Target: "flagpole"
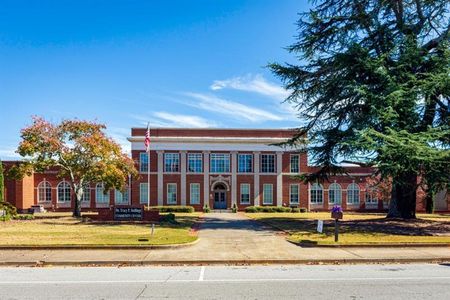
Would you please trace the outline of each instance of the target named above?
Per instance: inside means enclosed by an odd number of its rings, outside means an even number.
[[[148,146],[148,160],[147,158],[148,164],[148,176],[147,180],[148,186],[148,196],[147,203],[149,208],[150,206],[150,143]],[[148,122],[148,127],[147,127],[150,137],[150,127]]]

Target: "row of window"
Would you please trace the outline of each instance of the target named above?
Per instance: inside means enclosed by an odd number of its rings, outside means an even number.
[[[340,185],[336,183],[332,183],[329,187],[328,192],[328,200],[330,204],[342,204],[342,189]],[[356,183],[348,184],[347,191],[347,203],[351,205],[353,204],[356,205],[360,203],[360,188]],[[315,182],[310,189],[310,202],[313,204],[322,204],[324,196],[323,195],[323,186]],[[368,204],[377,204],[378,201],[375,189],[367,188],[365,195],[366,197],[365,202]]]
[[[177,183],[167,183],[167,204],[177,204]],[[190,204],[200,204],[200,183],[190,183]],[[250,204],[250,184],[246,183],[242,183],[240,186],[240,204]],[[273,204],[273,184],[263,184],[263,204]],[[290,204],[299,204],[299,184],[290,184]],[[148,183],[140,183],[140,203],[144,204],[148,203]]]
[[[230,154],[214,153],[210,155],[210,173],[226,173],[230,172]],[[203,155],[200,153],[188,153],[187,158],[187,170],[191,173],[203,173]],[[180,158],[179,153],[164,153],[164,172],[180,172]],[[238,173],[253,173],[253,154],[238,154]],[[260,160],[261,164],[261,173],[275,173],[275,154],[261,154]],[[140,155],[140,161],[139,166],[140,172],[148,172],[149,162],[148,153],[142,152]],[[299,166],[299,154],[291,155],[290,160],[290,173],[298,173],[300,169]]]
[[[57,202],[62,203],[70,203],[72,190],[68,182],[62,181],[57,186]],[[52,200],[51,184],[47,181],[44,181],[39,184],[37,188],[38,192],[38,202],[51,202]],[[105,192],[104,187],[102,183],[98,183],[95,188],[95,201],[98,203],[104,203],[106,204],[110,202],[110,191]],[[123,192],[119,190],[115,190],[115,204],[125,204],[129,203],[129,195],[127,186]],[[91,188],[89,183],[83,185],[83,195],[81,201],[84,202],[91,202]]]

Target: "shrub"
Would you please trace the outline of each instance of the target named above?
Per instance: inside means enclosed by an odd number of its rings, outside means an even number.
[[[175,224],[177,223],[175,219],[175,215],[172,213],[167,213],[169,214],[162,215],[160,218],[160,222],[162,223],[166,223]]]
[[[293,207],[291,211],[293,213],[299,213],[300,212],[300,208],[296,207]]]
[[[300,209],[300,213],[306,213],[308,211],[307,208],[301,207]]]
[[[238,208],[237,207],[236,203],[234,203],[232,207],[232,211],[233,213],[237,213]]]
[[[194,207],[190,206],[152,206],[147,208],[149,209],[147,210],[157,210],[160,212],[171,212],[186,213],[190,213],[194,212]]]
[[[34,215],[30,214],[19,214],[15,216],[14,215],[13,219],[18,220],[35,220]]]
[[[0,219],[4,221],[9,220],[17,215],[17,210],[13,205],[8,202],[5,201],[1,201],[0,204],[0,210],[4,211],[4,214]]]
[[[272,206],[248,206],[250,207],[246,207],[245,212],[252,213],[260,212],[277,213],[291,212],[292,209],[290,207]]]
[[[209,208],[208,204],[205,204],[203,208],[203,212],[205,213],[209,213],[210,212],[210,208]]]

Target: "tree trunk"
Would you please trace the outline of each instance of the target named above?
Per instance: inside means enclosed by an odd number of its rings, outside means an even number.
[[[426,199],[425,197],[426,205],[426,212],[430,214],[433,214],[434,212],[434,206],[435,194],[433,190],[429,188],[428,188],[426,192]]]
[[[387,218],[396,218],[411,219],[416,217],[416,201],[417,179],[417,175],[413,173],[406,173],[399,176],[393,180],[393,185],[392,190],[391,201]]]
[[[73,213],[73,217],[80,218],[81,218],[81,199],[83,194],[83,190],[82,185],[78,186],[74,185],[75,197],[75,201]]]

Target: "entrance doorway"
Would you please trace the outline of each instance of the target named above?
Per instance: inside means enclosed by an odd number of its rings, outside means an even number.
[[[214,201],[213,208],[216,209],[225,209],[227,208],[226,193],[226,188],[223,184],[219,183],[214,188]]]

